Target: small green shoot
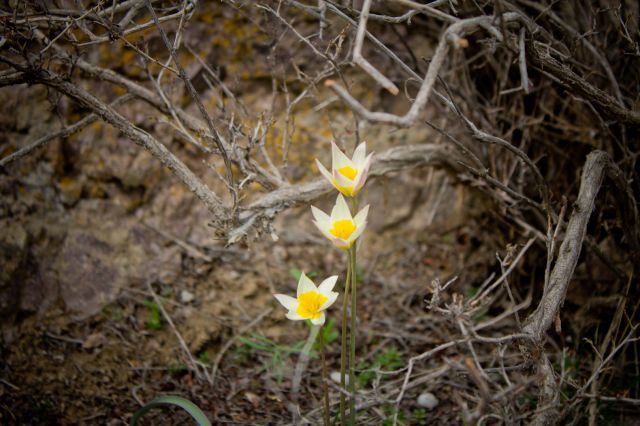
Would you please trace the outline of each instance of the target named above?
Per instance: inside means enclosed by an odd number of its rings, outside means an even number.
[[[471,286],[467,288],[466,293],[466,297],[469,299],[473,298],[478,292],[479,291],[479,287],[473,286]]]
[[[420,425],[422,425],[426,423],[427,413],[426,409],[422,408],[417,408],[412,411],[411,422],[411,424]]]
[[[209,363],[209,355],[207,351],[202,351],[198,356],[198,358],[197,358],[200,363],[205,364],[205,365]]]
[[[376,377],[376,373],[375,370],[380,370],[389,371],[401,368],[404,364],[402,357],[397,347],[391,346],[378,353],[374,359],[373,363],[361,362],[356,369],[363,370],[358,376],[358,381],[361,387],[366,387],[370,385]]]
[[[395,407],[391,406],[383,406],[382,410],[386,417],[383,421],[383,426],[394,426],[394,416],[396,412]],[[404,414],[401,410],[397,417],[397,424],[404,424]]]
[[[176,363],[168,366],[168,371],[170,375],[175,376],[179,376],[183,374],[184,372],[188,370],[186,364],[180,363]]]
[[[290,345],[280,345],[268,338],[258,335],[254,335],[249,338],[241,335],[238,339],[242,344],[238,351],[242,353],[256,354],[261,353],[270,356],[270,361],[259,369],[259,372],[267,371],[274,376],[278,384],[282,383],[284,377],[284,373],[286,358],[290,353],[299,353],[304,345],[303,341]],[[312,353],[311,357],[316,357]]]
[[[161,314],[160,307],[155,301],[147,300],[144,303],[145,307],[149,310],[146,320],[146,324],[148,328],[154,330],[158,330],[162,328]]]

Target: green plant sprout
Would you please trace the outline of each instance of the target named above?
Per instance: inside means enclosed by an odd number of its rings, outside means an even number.
[[[328,320],[324,327],[322,328],[321,332],[322,336],[321,336],[324,342],[325,346],[329,346],[339,338],[339,332],[334,329],[335,323],[335,319],[331,318],[333,319]],[[320,350],[320,340],[314,344],[314,349],[318,351]],[[309,322],[306,324],[310,327],[313,325]]]
[[[426,423],[427,413],[426,409],[422,408],[417,408],[413,410],[412,411],[411,420],[411,424],[416,426],[423,425]]]
[[[291,345],[281,345],[270,339],[259,335],[253,335],[250,337],[239,336],[238,340],[243,344],[238,350],[239,353],[253,356],[259,353],[266,354],[269,358],[268,364],[263,366],[258,369],[258,374],[267,371],[272,374],[278,384],[281,384],[284,379],[285,364],[289,354],[301,352],[304,345],[304,341],[297,342]],[[318,357],[314,352],[309,356]]]
[[[144,303],[145,306],[149,311],[147,315],[145,323],[148,328],[154,330],[158,330],[162,328],[161,312],[160,307],[155,301],[145,300]]]
[[[402,357],[399,351],[394,345],[390,347],[386,348],[376,355],[372,363],[364,361],[358,364],[358,370],[362,372],[358,376],[358,382],[361,387],[366,387],[370,385],[376,377],[376,370],[380,370],[389,371],[401,368],[404,364]]]

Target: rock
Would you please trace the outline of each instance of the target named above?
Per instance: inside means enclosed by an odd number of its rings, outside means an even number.
[[[180,301],[183,303],[190,303],[195,299],[195,295],[187,290],[182,290],[180,293]]]
[[[260,404],[260,397],[256,394],[248,391],[244,393],[245,398],[251,403],[254,409],[258,408]]]
[[[129,166],[120,174],[120,178],[123,185],[131,188],[140,187],[151,188],[156,187],[163,175],[162,164],[149,153],[144,150],[140,150],[134,158]]]
[[[76,179],[68,177],[63,177],[58,183],[58,188],[60,192],[60,197],[62,202],[67,205],[72,205],[76,203],[80,198],[82,194],[83,183],[80,179]]]
[[[421,407],[431,410],[438,406],[439,402],[438,400],[432,393],[428,392],[424,392],[419,395],[417,400],[417,404]]]
[[[196,309],[189,307],[182,312],[184,316],[183,323],[179,328],[179,330],[192,353],[196,353],[200,352],[205,344],[210,341],[218,338],[222,330],[222,326],[219,322],[210,320],[213,318],[219,318],[227,313],[230,309],[227,301],[220,300],[210,303],[206,303]]]
[[[104,345],[108,342],[107,338],[102,332],[96,332],[89,335],[84,341],[82,345],[84,349],[93,349]]]
[[[332,371],[330,374],[330,379],[336,383],[340,384],[341,382],[341,373],[338,371]],[[349,378],[348,373],[345,377],[345,384],[349,385]]]
[[[36,246],[37,242],[33,242],[24,266],[25,270],[20,293],[20,303],[19,308],[21,312],[28,313],[41,313],[46,311],[56,300],[58,296],[58,286],[57,275],[47,265],[51,258],[50,253],[43,253],[49,250]],[[53,243],[50,251],[53,251],[54,244]]]
[[[70,221],[75,225],[67,234],[52,264],[52,268],[57,276],[62,299],[67,308],[82,318],[95,314],[105,305],[115,300],[122,288],[152,279],[157,279],[160,273],[169,276],[176,276],[167,269],[179,269],[181,265],[177,262],[159,263],[158,253],[151,249],[151,242],[158,238],[155,232],[140,224],[135,218],[125,215],[123,207],[106,200],[81,200],[74,209],[74,215]]]
[[[66,307],[84,315],[91,315],[99,311],[102,306],[114,300],[122,280],[121,274],[110,259],[115,254],[113,245],[97,237],[90,230],[72,230],[67,237],[57,258],[57,269],[59,273],[60,291]]]

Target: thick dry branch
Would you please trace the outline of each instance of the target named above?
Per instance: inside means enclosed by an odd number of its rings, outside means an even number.
[[[13,153],[1,159],[0,160],[0,168],[14,161],[24,157],[30,154],[37,149],[58,138],[65,138],[80,131],[98,120],[99,118],[96,114],[92,113],[72,125],[65,128],[59,131],[42,137]],[[108,105],[113,108],[122,105],[133,98],[133,96],[129,94],[125,94]]]
[[[365,0],[361,12],[353,53],[353,62],[358,65],[382,86],[395,96],[400,92],[397,86],[386,77],[367,60],[366,60],[362,54],[362,49],[365,36],[367,20],[369,16],[369,12],[372,0]]]
[[[588,37],[571,27],[568,23],[553,12],[551,8],[540,2],[525,0],[518,0],[522,3],[537,10],[540,14],[549,16],[553,22],[573,37],[590,51],[594,58],[600,63],[608,78],[616,95],[617,102],[620,106],[624,107],[623,97],[618,83],[614,73],[605,55],[590,42]],[[525,18],[528,25],[535,25],[531,20]],[[536,24],[537,30],[542,28]]]
[[[308,203],[330,192],[333,188],[326,180],[321,178],[305,184],[283,186],[278,189],[266,194],[246,207],[244,212],[240,216],[242,224],[237,228],[229,232],[228,237],[229,243],[233,243],[241,239],[248,234],[260,218],[273,219],[279,212],[297,204]],[[448,145],[422,144],[392,148],[375,156],[369,174],[371,176],[381,176],[391,172],[403,170],[413,167],[425,165],[443,167],[459,172],[461,159],[455,150]]]
[[[381,176],[394,171],[405,170],[412,167],[424,165],[446,167],[453,170],[460,170],[458,154],[449,146],[437,144],[423,144],[395,147],[375,156],[369,174],[371,176]],[[269,212],[274,214],[293,204],[309,202],[331,191],[332,187],[325,179],[319,179],[304,184],[284,187],[267,194],[249,205],[247,209],[256,212]]]
[[[420,113],[428,101],[434,85],[451,47],[460,47],[459,43],[464,34],[479,27],[487,28],[493,24],[496,18],[492,16],[481,16],[458,21],[450,25],[441,37],[417,95],[408,112],[403,116],[382,112],[372,112],[365,107],[344,88],[333,81],[327,81],[326,85],[330,87],[350,108],[363,118],[369,121],[394,125],[401,127],[409,127],[417,121]],[[501,16],[501,21],[510,22],[520,18],[517,13],[508,13]]]
[[[531,335],[536,342],[541,343],[546,332],[553,322],[559,309],[564,301],[568,286],[579,258],[589,219],[595,203],[596,196],[600,188],[608,161],[608,155],[602,151],[594,151],[588,155],[582,174],[579,194],[568,222],[564,239],[560,247],[557,260],[550,276],[549,283],[544,289],[542,298],[537,308],[526,320],[523,331]]]
[[[167,115],[171,115],[171,110],[161,98],[152,91],[141,85],[112,70],[94,65],[81,58],[73,58],[63,49],[56,44],[52,47],[64,58],[70,61],[74,66],[92,77],[115,84],[124,88],[131,94],[148,103],[159,111]],[[248,170],[256,181],[266,188],[278,187],[280,182],[263,169],[259,164],[244,156],[243,152],[232,148],[218,133],[212,134],[207,131],[207,124],[180,108],[175,106],[175,112],[179,119],[191,130],[209,141],[220,142],[232,161],[239,166],[241,170]],[[37,29],[34,34],[45,43],[49,43],[48,38]]]
[[[235,163],[239,165],[241,169],[247,169],[254,173],[254,179],[267,188],[271,187],[278,186],[279,182],[271,176],[260,166],[254,162],[243,157],[240,152],[231,148],[223,139],[209,133],[206,124],[181,108],[174,106],[175,113],[188,129],[210,140],[217,138],[225,148],[231,159]],[[173,112],[162,99],[152,91],[141,85],[109,69],[102,68],[89,63],[79,58],[76,64],[78,68],[95,78],[113,83],[124,88],[130,93],[151,105],[159,111],[170,116]]]
[[[3,73],[0,77],[0,87],[10,86],[19,84],[26,83],[25,76],[22,72],[11,72],[9,73]]]
[[[169,41],[165,31],[162,27],[150,0],[146,0],[146,4],[149,11],[165,45],[169,52],[172,60],[179,72],[179,78],[183,81],[210,131],[214,137],[213,139],[220,153],[223,158],[226,170],[228,185],[231,190],[231,194],[233,198],[234,208],[237,201],[237,194],[234,185],[234,181],[231,162],[226,149],[221,142],[220,138],[216,137],[218,133],[215,128],[212,121],[190,79],[183,68],[179,59],[175,48]],[[185,8],[191,3],[185,2]],[[182,13],[186,13],[185,9]]]
[[[182,181],[204,204],[213,215],[214,222],[223,223],[230,217],[220,198],[186,166],[183,162],[174,155],[163,145],[152,136],[130,122],[112,108],[79,87],[55,75],[43,70],[31,71],[31,75],[34,80],[53,88],[68,96],[89,109],[103,120],[112,125],[136,143],[147,150]]]
[[[571,92],[580,94],[588,101],[593,103],[602,113],[625,124],[640,126],[640,112],[629,110],[621,106],[616,98],[594,86],[572,71],[570,67],[564,64],[552,56],[550,46],[535,41],[527,51],[532,62],[544,71],[550,74],[564,87]]]

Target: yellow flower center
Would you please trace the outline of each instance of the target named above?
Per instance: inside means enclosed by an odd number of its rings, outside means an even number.
[[[299,305],[296,311],[297,314],[306,319],[316,319],[321,316],[320,307],[329,299],[321,293],[314,291],[310,291],[301,294],[298,298]]]
[[[329,232],[336,237],[345,240],[347,240],[351,234],[355,231],[356,227],[353,221],[349,219],[341,219],[343,220],[338,220],[334,222],[332,227]]]
[[[349,166],[345,166],[338,169],[338,172],[347,178],[351,180],[355,178],[357,174],[357,170]]]

